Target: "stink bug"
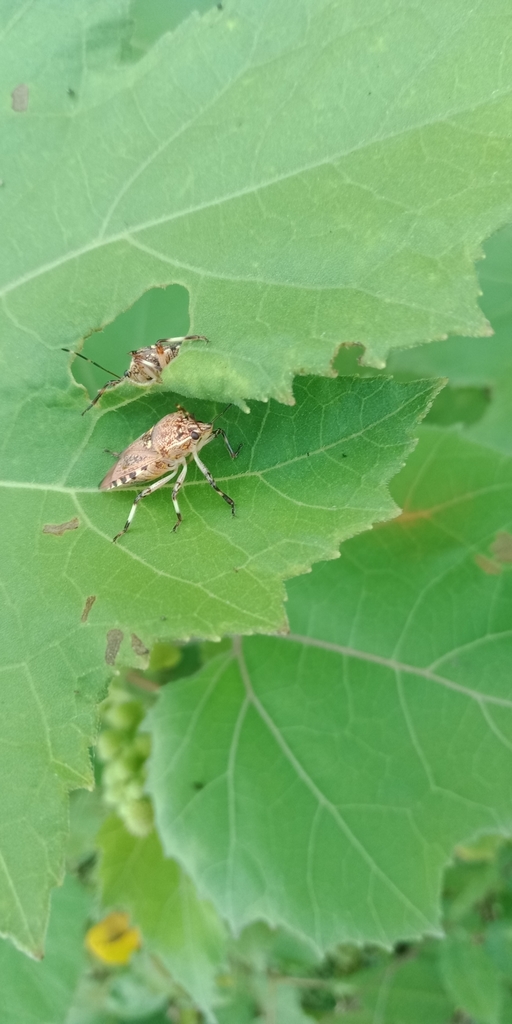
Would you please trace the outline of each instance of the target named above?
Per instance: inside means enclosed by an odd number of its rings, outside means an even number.
[[[155,383],[162,383],[161,373],[178,354],[183,341],[201,340],[208,341],[207,337],[196,335],[158,340],[154,345],[144,347],[130,352],[131,357],[130,366],[121,377],[80,353],[64,348],[63,350],[79,357],[91,363],[116,378],[108,381],[100,389],[90,404],[83,410],[82,415],[94,406],[106,391],[115,387],[127,379],[135,384],[145,386]]]
[[[219,488],[213,477],[198,455],[199,450],[212,439],[221,436],[232,459],[237,457],[242,445],[233,450],[223,429],[214,427],[212,423],[198,421],[179,405],[178,411],[162,418],[156,425],[130,444],[122,453],[111,453],[118,460],[99,485],[100,490],[110,490],[135,486],[139,482],[156,481],[139,493],[133,503],[123,530],[113,538],[114,543],[127,531],[134,517],[139,501],[167,483],[181,470],[172,491],[172,500],[177,517],[173,531],[177,530],[182,521],[177,497],[186,477],[188,465],[187,460],[191,457],[214,490],[229,504],[233,515],[235,514],[235,505],[232,499]]]

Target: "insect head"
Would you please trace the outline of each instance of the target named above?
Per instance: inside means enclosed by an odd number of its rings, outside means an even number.
[[[208,342],[205,336],[194,335],[160,340],[153,345],[130,351],[131,359],[130,366],[121,377],[80,353],[64,348],[63,351],[69,352],[91,363],[116,378],[108,381],[101,387],[93,400],[83,411],[82,415],[94,406],[106,391],[119,385],[126,379],[135,384],[145,386],[155,383],[162,383],[161,373],[170,362],[178,356],[181,345],[184,341],[202,340]]]

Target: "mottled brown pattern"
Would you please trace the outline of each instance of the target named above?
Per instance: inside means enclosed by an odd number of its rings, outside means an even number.
[[[488,575],[500,575],[502,571],[501,565],[481,554],[476,554],[474,557],[475,564],[484,572]]]
[[[99,486],[103,490],[131,486],[136,482],[152,481],[150,485],[141,490],[134,499],[124,527],[113,539],[114,543],[128,531],[139,502],[174,479],[171,497],[177,519],[173,529],[174,533],[183,521],[177,498],[186,478],[189,457],[192,457],[209,484],[230,506],[232,515],[235,515],[235,501],[219,488],[212,475],[199,457],[199,450],[214,438],[221,436],[231,458],[236,459],[242,446],[233,451],[224,429],[217,427],[214,431],[213,424],[195,420],[187,411],[178,405],[178,411],[162,418],[150,431],[150,445],[147,442],[149,431],[131,443],[125,451],[116,457],[117,461]],[[127,472],[127,466],[136,466]]]
[[[500,563],[512,563],[512,535],[505,531],[498,532],[494,541],[491,545],[490,550]]]
[[[79,528],[79,519],[75,517],[69,521],[59,524],[45,524],[42,529],[42,532],[46,534],[50,534],[58,536],[62,535],[66,531],[74,530]]]
[[[107,634],[107,644],[105,652],[105,660],[106,664],[111,666],[114,665],[123,639],[123,632],[119,629],[110,629]]]
[[[87,597],[81,617],[81,622],[84,623],[87,621],[90,611],[96,600],[96,595],[92,595]]]
[[[131,636],[131,644],[132,648],[137,655],[141,657],[145,656],[150,653],[148,649],[141,640],[136,634],[132,633]]]
[[[120,455],[118,460],[99,485],[101,490],[117,489],[132,486],[134,482],[142,483],[154,480],[184,463],[188,456],[210,437],[213,429],[212,424],[197,421],[182,408],[177,411],[162,418],[153,428],[131,443]]]

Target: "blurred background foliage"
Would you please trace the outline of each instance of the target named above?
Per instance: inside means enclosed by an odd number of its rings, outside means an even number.
[[[225,937],[224,958],[215,980],[212,1017],[198,1009],[185,989],[175,982],[149,936],[141,935],[141,949],[129,938],[133,925],[126,919],[126,963],[112,964],[112,955],[97,946],[96,955],[87,955],[69,1014],[55,1019],[70,1024],[116,1024],[122,1022],[197,1024],[216,1019],[221,1024],[305,1024],[313,1020],[332,1024],[512,1024],[512,841],[486,834],[454,851],[454,862],[446,871],[443,898],[445,939],[428,938],[418,943],[398,943],[391,952],[374,946],[341,945],[321,960],[307,943],[283,929],[272,929],[263,922],[251,925],[236,938]],[[143,721],[160,688],[194,672],[222,649],[220,643],[193,643],[183,646],[162,642],[149,656],[147,670],[127,670],[116,679],[102,707],[102,722],[96,767],[99,786],[95,792],[73,794],[68,871],[90,895],[92,909],[85,924],[87,946],[91,929],[108,918],[109,902],[102,899],[97,834],[113,807],[133,836],[148,834],[152,821],[145,817],[143,829],[134,809],[133,779],[143,783],[143,763],[149,749]],[[130,771],[112,782],[107,768],[124,759]],[[133,761],[134,743],[140,743],[138,762]]]
[[[216,991],[212,1011],[220,1024],[303,1024],[314,1019],[329,1024],[505,1024],[512,1023],[512,843],[491,835],[456,848],[453,864],[446,871],[443,899],[445,938],[398,944],[391,952],[375,947],[340,946],[320,960],[311,946],[283,929],[271,929],[263,922],[247,927],[237,939],[226,938],[224,961],[216,977]],[[141,835],[140,821],[129,816],[133,800],[130,777],[126,775],[112,792],[112,781],[101,784],[101,775],[119,758],[132,756],[134,737],[145,738],[143,718],[161,685],[171,685],[176,676],[188,674],[219,650],[217,644],[191,644],[181,649],[171,644],[161,644],[158,652],[152,652],[147,671],[127,671],[115,684],[103,706],[103,728],[98,746],[103,758],[97,763],[99,789],[91,794],[77,793],[72,803],[72,829],[68,859],[69,871],[91,895],[93,908],[87,925],[105,920],[109,905],[98,897],[98,869],[97,831],[112,805],[132,834]],[[142,948],[136,952],[128,935],[125,963],[115,966],[107,950],[88,957],[65,1024],[112,1024],[123,1021],[174,1022],[181,1024],[199,1024],[210,1019],[195,1006],[185,990],[174,981],[150,939],[142,935]],[[111,709],[125,707],[124,717],[113,724]],[[139,779],[142,762],[136,766]]]

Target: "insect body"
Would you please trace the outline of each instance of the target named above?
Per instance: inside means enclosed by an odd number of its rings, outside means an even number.
[[[186,477],[189,458],[193,458],[200,470],[214,490],[229,504],[233,515],[236,509],[233,500],[219,488],[212,475],[199,457],[199,450],[215,437],[222,437],[230,455],[234,460],[240,452],[241,444],[234,452],[223,429],[219,428],[214,429],[213,423],[206,423],[196,420],[182,408],[178,406],[178,411],[162,418],[156,425],[130,444],[121,454],[113,453],[118,460],[100,484],[100,490],[110,490],[129,487],[138,483],[156,481],[139,493],[134,501],[123,530],[113,538],[114,542],[127,531],[134,517],[139,501],[167,483],[180,471],[172,492],[172,500],[177,517],[174,532],[182,521],[177,497]]]
[[[131,359],[130,366],[122,376],[116,374],[78,352],[71,353],[90,362],[109,373],[117,379],[107,381],[100,389],[91,403],[87,406],[82,415],[95,405],[105,392],[119,385],[123,380],[128,379],[134,384],[146,386],[150,384],[162,382],[161,373],[178,354],[183,341],[201,340],[208,341],[204,336],[194,335],[160,340],[153,345],[130,351]],[[68,349],[62,349],[67,352],[73,351]]]

